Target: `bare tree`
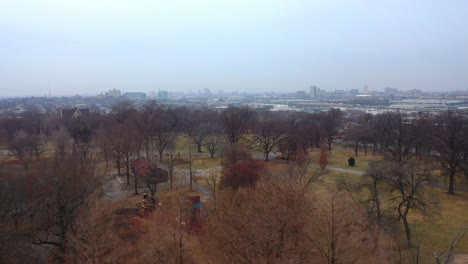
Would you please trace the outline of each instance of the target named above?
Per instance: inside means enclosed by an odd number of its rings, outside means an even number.
[[[465,232],[461,232],[461,233],[456,235],[452,240],[449,247],[445,252],[439,254],[433,253],[435,254],[436,262],[438,264],[448,264],[453,263],[454,255],[455,251],[461,242],[464,240],[467,233]]]
[[[328,150],[331,150],[331,145],[340,128],[341,123],[343,118],[342,116],[343,116],[342,112],[338,109],[331,108],[328,112],[327,112],[323,114],[321,119],[320,122],[320,127],[327,142],[328,146]]]
[[[116,123],[107,129],[106,134],[111,138],[112,146],[111,148],[112,152],[112,157],[116,167],[119,177],[121,174],[121,170],[124,166],[124,145],[126,144],[126,140],[124,128],[121,124]],[[127,184],[131,184],[128,176],[127,179]]]
[[[96,174],[94,158],[90,155],[84,156],[80,153],[76,152],[63,159],[54,159],[46,161],[40,164],[34,177],[35,189],[37,200],[33,205],[37,213],[36,219],[33,224],[33,228],[29,235],[32,239],[34,244],[39,245],[48,245],[59,250],[60,254],[64,253],[66,249],[66,237],[73,224],[76,214],[82,206],[84,206],[92,193],[96,190],[99,185],[99,181]]]
[[[366,136],[367,127],[361,124],[354,124],[346,130],[344,134],[344,140],[351,143],[355,153],[355,156],[358,156],[358,151],[361,143],[362,144],[366,144],[366,140],[365,136]]]
[[[71,154],[72,146],[72,139],[67,130],[63,127],[62,127],[57,130],[53,132],[51,136],[51,140],[55,155],[55,157],[59,159],[63,159],[67,157]]]
[[[126,122],[119,126],[119,129],[123,129],[122,133],[123,139],[121,147],[123,160],[125,167],[126,175],[127,179],[127,183],[129,183],[130,179],[131,163],[138,158],[141,148],[142,143],[140,139],[140,135],[136,129],[133,122]],[[139,193],[138,192],[138,186],[137,177],[134,177],[134,186],[135,194]]]
[[[138,121],[137,123],[145,142],[146,159],[150,160],[150,146],[152,142],[152,136],[155,129],[156,124],[157,120],[156,120],[158,109],[158,105],[155,100],[149,100],[143,105],[138,114]]]
[[[162,162],[163,156],[165,150],[174,148],[176,133],[173,126],[172,128],[170,117],[163,109],[159,109],[156,114],[157,115],[156,120],[156,124],[153,128],[152,135],[152,141],[156,148],[159,154],[159,162]]]
[[[318,148],[320,147],[321,138],[320,137],[320,116],[316,114],[311,114],[309,113],[301,119],[300,122],[301,131],[304,131],[309,141],[309,145],[312,152],[314,148],[314,146]]]
[[[176,158],[174,157],[174,153],[170,152],[171,153],[167,153],[164,159],[164,163],[165,163],[168,169],[168,173],[170,185],[170,189],[172,190],[173,189],[174,179],[174,168],[176,164]]]
[[[114,262],[122,261],[121,252],[125,252],[124,248],[127,243],[113,233],[112,223],[113,217],[112,211],[116,209],[116,205],[107,203],[94,199],[89,202],[88,207],[82,209],[78,212],[72,228],[67,234],[66,239],[67,251],[61,256],[64,263],[101,263],[105,261]]]
[[[25,131],[19,129],[16,133],[12,141],[9,142],[9,147],[10,152],[14,154],[17,158],[17,159],[23,163],[23,167],[27,176],[30,174],[30,170],[29,166],[31,161],[34,157],[39,158],[39,138],[36,136],[32,136],[28,135]]]
[[[122,123],[131,118],[135,116],[136,111],[134,107],[133,102],[129,100],[124,100],[126,101],[121,101],[113,105],[112,106],[112,113],[118,123]]]
[[[216,209],[217,196],[218,180],[218,175],[216,171],[212,170],[209,176],[205,178],[205,181],[208,186],[209,190],[210,189],[213,200],[214,208],[215,211]]]
[[[214,155],[221,149],[224,144],[224,139],[221,133],[221,128],[215,125],[211,127],[210,128],[207,134],[204,138],[203,142],[210,155],[211,158],[214,158]]]
[[[248,129],[252,127],[255,119],[255,115],[253,111],[248,108],[230,107],[221,112],[221,120],[223,124],[226,137],[228,144],[234,144],[238,143],[242,136]]]
[[[407,242],[409,248],[413,246],[412,241],[411,231],[408,218],[410,211],[419,211],[427,215],[434,203],[425,194],[423,188],[431,179],[430,171],[421,164],[413,161],[402,165],[394,160],[394,162],[382,161],[374,166],[374,172],[379,174],[379,179],[381,179],[389,190],[392,196],[390,199],[393,203],[395,211],[403,225]]]
[[[416,152],[416,147],[419,141],[423,139],[423,133],[427,131],[422,131],[417,127],[415,122],[413,122],[404,114],[398,112],[396,113],[386,113],[379,116],[376,124],[379,128],[379,139],[382,149],[386,151],[388,159],[393,160],[401,164],[403,164],[415,156]]]
[[[108,133],[108,129],[104,128],[106,127],[102,127],[97,130],[96,135],[95,142],[96,140],[96,145],[99,146],[101,152],[105,160],[107,168],[109,165],[109,161],[112,155],[112,144],[113,146],[112,138]]]
[[[468,121],[459,113],[451,111],[448,111],[443,113],[436,118],[436,123],[437,125],[435,134],[437,139],[435,143],[436,150],[438,151],[442,169],[447,173],[449,180],[448,194],[454,194],[454,187],[456,174],[462,170],[462,165],[468,154],[467,147],[468,149],[468,142],[466,138],[468,129],[466,122]]]
[[[202,152],[202,147],[209,132],[209,129],[210,125],[208,124],[198,124],[190,130],[188,134],[197,148],[197,152],[200,153]]]
[[[364,261],[366,253],[369,253],[369,245],[370,237],[367,231],[368,225],[365,215],[356,203],[355,204],[349,193],[339,193],[331,193],[327,199],[317,206],[317,216],[318,224],[313,226],[313,237],[312,242],[315,248],[321,255],[321,263],[328,263],[332,264],[345,263],[360,263]]]
[[[286,138],[286,135],[284,127],[286,125],[282,122],[276,117],[268,117],[262,116],[257,123],[255,130],[255,138],[256,146],[261,150],[265,157],[265,160],[268,161],[270,152],[282,141]]]
[[[163,219],[158,219],[156,223],[149,226],[149,235],[144,236],[138,245],[143,249],[138,258],[139,262],[147,262],[159,264],[172,263],[180,264],[189,263],[195,263],[192,256],[194,249],[196,249],[195,245],[200,241],[192,239],[188,232],[188,226],[192,220],[192,216],[186,210],[191,207],[190,201],[181,192],[177,192],[175,196],[166,199],[161,202],[167,206],[160,209],[167,220]]]
[[[382,194],[381,185],[383,184],[382,173],[379,169],[379,165],[371,161],[369,164],[369,168],[365,175],[364,173],[363,184],[363,188],[369,191],[369,198],[363,202],[368,203],[369,214],[373,216],[378,226],[382,226]]]
[[[207,224],[207,231],[204,248],[215,263],[314,263],[315,253],[311,250],[310,229],[313,224],[313,212],[312,207],[314,200],[306,193],[302,187],[288,181],[278,180],[279,181],[262,182],[258,184],[255,190],[243,188],[238,190],[226,199],[221,199],[216,214],[211,217]]]
[[[194,155],[192,147],[192,144],[188,144],[187,162],[188,166],[189,180],[189,190],[192,191],[193,189],[193,185],[195,170],[193,166],[196,159],[196,158]]]

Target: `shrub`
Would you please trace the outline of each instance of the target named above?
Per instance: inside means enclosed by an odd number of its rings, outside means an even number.
[[[348,160],[348,162],[349,166],[354,167],[355,165],[355,159],[352,157],[351,156]]]
[[[262,163],[258,161],[251,159],[242,160],[230,165],[223,170],[223,176],[220,183],[220,187],[229,187],[234,189],[238,189],[240,187],[254,187],[256,183],[260,177],[260,175],[264,168]]]
[[[325,169],[328,163],[328,155],[327,150],[325,146],[322,146],[321,149],[321,153],[319,161],[319,165],[322,170],[326,170]]]

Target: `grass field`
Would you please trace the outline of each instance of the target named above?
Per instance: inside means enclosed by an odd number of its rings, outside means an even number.
[[[436,198],[439,202],[440,209],[435,213],[438,213],[430,218],[424,219],[420,214],[413,214],[411,218],[414,232],[421,242],[423,249],[427,252],[436,252],[449,247],[453,238],[463,232],[468,232],[468,193],[460,193],[454,196],[445,194],[445,190],[427,187],[426,190],[431,197]],[[458,251],[468,253],[468,237],[458,246]]]
[[[332,150],[328,152],[328,166],[359,171],[364,171],[368,169],[368,162],[371,160],[378,160],[383,158],[382,156],[377,154],[375,155],[372,154],[372,151],[368,151],[365,157],[363,152],[358,152],[358,156],[354,156],[354,151],[350,148],[346,148],[338,144],[332,145]],[[316,148],[311,153],[309,150],[309,154],[313,162],[314,163],[318,163],[320,156],[320,149]],[[352,167],[348,165],[348,160],[352,156],[356,162],[356,166]]]

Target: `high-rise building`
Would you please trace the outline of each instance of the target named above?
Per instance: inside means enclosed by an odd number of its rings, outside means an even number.
[[[168,91],[164,91],[163,89],[163,91],[159,90],[158,95],[158,99],[164,101],[168,100]]]
[[[364,85],[363,92],[363,94],[369,94],[369,90],[368,85]]]
[[[310,87],[310,91],[309,95],[311,98],[315,98],[318,97],[318,92],[319,88],[318,90],[317,86],[312,86]]]

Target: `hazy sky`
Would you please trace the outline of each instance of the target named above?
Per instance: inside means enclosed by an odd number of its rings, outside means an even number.
[[[285,91],[307,90],[311,84],[328,90],[362,88],[366,83],[371,90],[380,90],[387,86],[402,89],[445,90],[466,90],[468,86],[468,0],[432,0],[371,0],[367,1],[349,0],[336,1],[330,0],[292,0],[274,1],[236,0],[230,1],[212,0],[150,0],[146,1],[130,0],[0,0],[0,96],[44,95],[50,86],[53,95],[72,94],[95,94],[115,87],[123,91],[178,90],[196,91],[205,88],[228,91]]]

